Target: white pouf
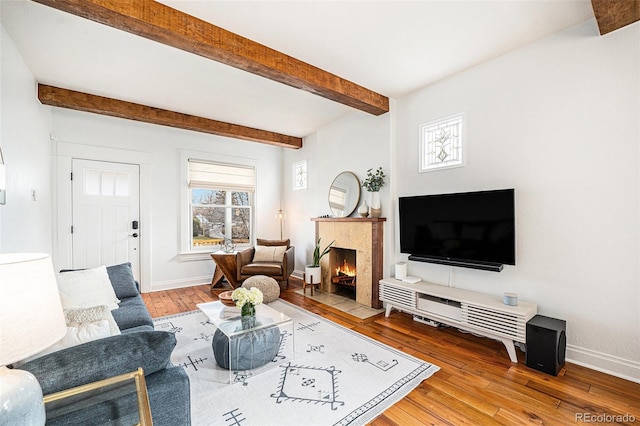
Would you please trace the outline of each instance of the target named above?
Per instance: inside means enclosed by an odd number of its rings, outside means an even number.
[[[280,294],[280,287],[277,281],[270,277],[263,275],[257,275],[248,278],[243,282],[242,287],[249,289],[256,287],[263,293],[263,303],[269,303],[278,299]]]

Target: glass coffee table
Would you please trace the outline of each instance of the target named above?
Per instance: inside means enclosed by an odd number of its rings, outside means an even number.
[[[294,356],[294,335],[293,322],[291,318],[264,304],[256,305],[256,318],[249,319],[241,317],[239,308],[224,305],[219,301],[197,304],[197,308],[205,314],[216,329],[213,339],[212,348],[217,365],[222,372],[218,377],[227,383],[232,383],[240,376],[251,376],[265,372],[285,362],[292,361]]]

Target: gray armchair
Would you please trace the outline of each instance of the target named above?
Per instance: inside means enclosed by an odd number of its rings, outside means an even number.
[[[295,251],[293,246],[290,246],[290,240],[274,240],[258,239],[256,246],[245,249],[236,254],[237,276],[238,283],[252,276],[259,275],[265,275],[274,278],[281,286],[286,283],[285,289],[289,286],[289,278],[293,271],[295,262]]]

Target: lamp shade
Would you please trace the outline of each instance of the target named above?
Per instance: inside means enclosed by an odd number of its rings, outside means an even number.
[[[6,190],[6,167],[4,164],[0,163],[0,190]]]
[[[0,366],[8,365],[33,355],[59,341],[65,334],[67,330],[56,279],[50,256],[46,254],[20,253],[18,254],[0,254]]]
[[[0,150],[0,191],[6,190],[6,168],[1,148]]]

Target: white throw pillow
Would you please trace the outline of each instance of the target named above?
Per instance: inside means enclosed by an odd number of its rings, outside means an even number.
[[[110,326],[108,320],[98,320],[98,321],[83,323],[76,326],[68,326],[66,335],[62,339],[38,353],[30,357],[15,363],[14,366],[18,367],[29,361],[36,359],[43,356],[66,348],[71,347],[87,342],[111,336]]]
[[[88,308],[64,309],[65,318],[67,326],[79,326],[83,324],[103,320],[108,321],[110,329],[110,335],[119,335],[121,332],[111,312],[106,305],[101,305]]]
[[[253,262],[274,262],[281,263],[287,248],[286,246],[266,246],[256,245],[253,260]]]
[[[87,308],[102,305],[108,306],[110,310],[117,309],[120,301],[116,296],[105,266],[101,266],[91,269],[66,272],[57,274],[57,280],[63,308]]]
[[[83,323],[76,326],[68,326],[68,330],[64,338],[56,344],[62,346],[55,350],[57,350],[78,345],[87,342],[111,336],[109,321],[105,320],[98,320],[98,321]]]

